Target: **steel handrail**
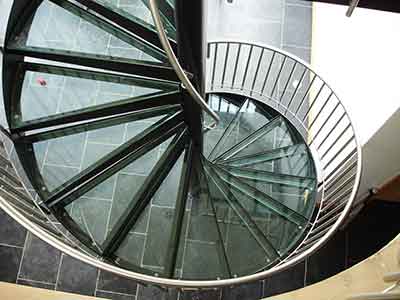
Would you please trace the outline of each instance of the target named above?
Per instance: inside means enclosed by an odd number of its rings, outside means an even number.
[[[305,143],[309,145],[314,161],[317,167],[317,174],[320,190],[319,208],[315,214],[315,219],[309,224],[310,229],[298,247],[277,266],[271,269],[275,271],[280,271],[297,263],[317,250],[328,241],[331,236],[338,230],[352,209],[360,182],[362,165],[362,158],[361,145],[353,124],[345,107],[330,87],[313,69],[308,63],[288,53],[277,48],[258,43],[236,40],[209,41],[208,48],[208,76],[212,79],[208,81],[207,93],[231,93],[238,94],[271,104],[279,111],[298,129],[302,126],[306,133],[303,136]],[[292,106],[293,99],[290,99],[287,106],[281,102],[287,87],[287,83],[282,95],[276,98],[270,93],[265,92],[265,84],[268,77],[271,73],[271,64],[278,56],[282,57],[273,86],[275,89],[283,68],[286,61],[293,60],[297,64],[305,68],[313,76],[301,102],[296,109]],[[320,110],[312,122],[309,122],[311,108],[319,99],[320,89],[312,102],[308,104],[306,116],[300,115],[300,109],[305,101],[308,93],[316,78],[322,82],[322,88],[326,87],[331,93],[327,101],[333,96],[338,102],[345,116],[338,117],[338,121],[328,133],[327,137],[334,141],[326,149],[326,140],[319,130],[313,131],[309,128],[315,125],[315,121],[319,116],[322,126],[325,126],[327,122],[321,117],[321,112],[326,106],[326,102],[322,102]],[[350,181],[352,189],[343,191],[347,186],[340,181],[341,175],[347,175],[349,163],[355,171],[354,179]],[[217,70],[216,65],[225,66],[235,51],[231,48],[236,47],[236,54],[230,64],[235,66],[233,74],[227,75],[226,66]],[[261,60],[268,50],[273,53],[264,73],[260,72]],[[337,127],[343,119],[350,123],[336,138],[334,134]],[[250,72],[247,66],[249,61],[253,61],[255,70],[253,79],[246,87]],[[266,77],[261,89],[255,89],[256,77],[261,75]],[[343,151],[351,142],[355,142],[355,149],[344,158]],[[336,144],[340,139],[344,139],[347,132],[351,132],[351,137],[341,144],[340,149],[335,149]],[[337,196],[327,199],[326,194],[333,195],[332,188],[336,191],[340,191]],[[318,134],[322,141],[317,148],[315,141]],[[328,162],[324,164],[322,157],[329,153]],[[331,114],[337,112],[337,106],[326,117],[331,119]],[[242,74],[238,69],[239,60],[243,66]],[[354,164],[350,164],[352,158],[356,158]],[[291,70],[288,80],[292,76],[293,70]],[[256,49],[260,54],[255,56]],[[320,228],[324,228],[322,236]],[[269,272],[262,272],[267,276]],[[302,72],[301,79],[305,78]],[[218,65],[216,59],[220,60]],[[214,48],[214,54],[211,53]]]
[[[184,70],[180,64],[173,50],[165,31],[164,27],[159,11],[157,0],[149,0],[150,8],[154,23],[163,48],[170,62],[178,77],[181,81],[183,85],[194,100],[201,108],[216,121],[212,124],[208,125],[208,127],[215,127],[218,123],[220,119],[218,115],[209,107],[207,103],[195,88],[187,76]]]

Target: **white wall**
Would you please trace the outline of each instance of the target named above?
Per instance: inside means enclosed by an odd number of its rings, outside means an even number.
[[[350,115],[354,121],[357,130],[360,134],[361,143],[365,144],[368,140],[400,106],[400,14],[389,13],[357,8],[350,19],[345,16],[346,7],[319,3],[314,3],[314,11],[312,49],[312,64],[316,71],[322,75],[335,91],[348,109]]]

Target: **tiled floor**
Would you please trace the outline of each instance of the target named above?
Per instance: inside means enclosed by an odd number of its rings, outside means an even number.
[[[49,289],[102,297],[112,299],[176,299],[178,294],[176,290],[165,291],[152,286],[144,286],[137,283],[94,268],[61,253],[27,232],[7,215],[0,210],[0,280]],[[182,292],[179,296],[181,300],[220,299],[256,299],[311,284],[330,276],[358,262],[384,245],[399,230],[391,220],[397,216],[399,207],[387,204],[377,204],[376,207],[370,208],[344,232],[340,232],[328,244],[312,257],[286,272],[277,275],[267,280],[237,287],[197,292]],[[217,7],[210,7],[210,39],[229,38],[252,40],[281,48],[309,61],[311,53],[311,18],[312,10],[310,4],[296,0],[277,0],[271,1],[249,0],[234,0],[232,4],[221,0],[212,2]],[[49,180],[61,179],[56,174],[74,174],[96,156],[111,150],[129,136],[129,131],[135,132],[135,128],[123,128],[103,135],[87,136],[76,138],[74,143],[46,144],[38,158]],[[67,45],[62,43],[57,36],[50,40],[43,40],[40,34],[30,41],[44,44],[43,45],[73,50],[77,47],[101,54],[130,55],[134,52],[131,48],[101,32],[97,32],[83,44],[79,44],[77,39],[71,38],[72,43]],[[83,199],[81,206],[85,209],[85,201],[96,201],[100,212],[109,212],[102,217],[113,222],[111,203],[110,198],[119,196],[117,192],[132,193],[117,187],[125,180],[133,180],[128,176],[137,176],[134,181],[138,181],[152,163],[155,157],[150,157],[136,166],[135,172],[122,173],[98,191]],[[46,96],[49,101],[45,108],[47,112],[54,111],[62,111],[62,104],[71,110],[68,94],[73,88],[73,83],[63,82],[59,86],[57,82],[51,85],[56,90]],[[109,85],[104,89],[100,86],[82,89],[80,84],[78,93],[73,98],[86,99],[114,95],[124,96],[132,95],[132,91],[124,92],[113,90]],[[132,232],[130,237],[140,248],[136,253],[146,253],[143,257],[129,258],[151,263],[160,259],[151,255],[144,247],[145,229],[139,227]],[[73,31],[69,24],[74,24],[81,35],[89,32],[87,23],[71,19],[65,15],[60,24],[69,37]],[[362,224],[368,224],[369,228],[374,228],[381,239],[374,239],[375,243],[371,249],[370,234],[365,234]],[[103,240],[107,230],[97,224],[91,224],[97,240]],[[160,213],[161,209],[167,210],[171,203],[156,203],[153,214]],[[147,221],[142,223],[150,230],[159,224],[153,224],[152,218],[147,216]],[[54,18],[49,18],[46,24],[39,24],[45,30],[51,29]],[[61,88],[66,92],[65,101],[60,101]],[[135,11],[138,7],[134,5],[128,6],[124,9]],[[160,236],[149,243],[160,243],[163,237]],[[68,155],[79,150],[82,155]],[[30,79],[29,83],[35,85],[35,80]],[[114,140],[105,140],[104,137],[112,137]],[[65,157],[64,161],[60,162],[60,157]],[[40,89],[36,89],[40,98]],[[47,147],[53,147],[50,152]],[[244,18],[243,11],[248,17]],[[77,221],[80,215],[76,214]]]
[[[235,40],[250,41],[267,45],[279,48],[289,52],[309,62],[311,58],[312,16],[312,10],[310,2],[295,0],[273,0],[269,1],[247,0],[235,0],[230,3],[225,0],[220,0],[216,1],[209,1],[208,32],[208,38],[211,40]]]
[[[61,253],[26,231],[6,214],[0,210],[0,281],[15,283],[36,287],[88,295],[94,295],[108,299],[130,299],[147,300],[168,299],[173,300],[177,299],[178,291],[174,290],[167,291],[151,286],[140,285],[133,281],[94,268]],[[216,299],[221,300],[244,299],[253,300],[298,288],[317,282],[333,275],[359,262],[380,249],[400,231],[400,225],[393,222],[400,212],[400,205],[382,202],[375,202],[367,206],[355,220],[343,231],[338,232],[334,238],[316,254],[293,268],[264,281],[218,290],[195,292],[186,291],[180,294],[180,300],[203,300]],[[366,232],[365,228],[373,229]]]

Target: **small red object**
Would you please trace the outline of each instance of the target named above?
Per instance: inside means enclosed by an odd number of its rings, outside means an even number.
[[[41,86],[46,86],[47,84],[46,80],[40,77],[39,78],[38,76],[37,81]]]

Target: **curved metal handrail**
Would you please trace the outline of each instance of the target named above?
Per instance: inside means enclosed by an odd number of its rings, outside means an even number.
[[[216,41],[209,44],[209,57],[211,76],[209,76],[209,92],[232,92],[248,96],[271,105],[283,114],[298,128],[302,127],[304,131],[303,136],[310,147],[316,164],[320,165],[319,172],[321,200],[314,222],[310,224],[308,233],[300,245],[283,261],[278,265],[265,271],[241,277],[219,280],[208,280],[202,281],[169,279],[146,275],[124,269],[103,260],[91,252],[86,250],[77,243],[70,243],[56,236],[42,224],[31,219],[9,202],[7,198],[0,195],[0,207],[31,232],[51,245],[75,258],[102,269],[142,282],[172,287],[189,288],[209,288],[236,285],[265,278],[294,265],[313,253],[327,241],[341,225],[350,211],[359,185],[361,173],[361,148],[352,123],[344,107],[333,92],[333,99],[337,99],[338,105],[343,111],[343,120],[349,120],[348,130],[352,132],[352,140],[355,144],[355,151],[343,158],[341,155],[330,155],[337,139],[331,132],[317,131],[310,130],[316,122],[320,113],[313,119],[302,117],[300,107],[294,108],[291,101],[287,105],[273,95],[268,95],[256,89],[256,77],[250,81],[250,86],[245,85],[251,72],[251,62],[261,61],[262,55],[254,60],[252,54],[270,51],[285,61],[292,60],[317,77],[331,90],[329,86],[316,74],[308,64],[283,51],[264,45],[245,42],[231,41]],[[170,60],[179,77],[197,103],[215,119],[219,119],[217,114],[209,108],[207,104],[193,87],[180,65],[166,37],[164,29],[159,17],[159,12],[155,0],[150,0],[152,7],[152,12],[161,41]],[[230,78],[225,74],[228,56],[222,56],[223,73],[217,74],[216,63],[219,58],[217,45],[239,45],[248,58],[239,62],[240,52],[232,65],[234,71],[229,86],[215,84],[219,74],[225,81]],[[330,136],[333,140],[332,146],[322,151],[314,144],[322,142],[326,144]],[[262,66],[256,62],[254,75],[259,74]],[[351,174],[355,169],[355,173],[349,179],[341,180],[343,176]],[[241,75],[240,84],[235,85],[235,76]],[[214,58],[210,54],[210,50],[215,45]],[[327,126],[324,121],[318,120],[322,127]],[[39,213],[45,214],[40,207],[36,207]],[[270,73],[271,68],[267,68],[263,74]],[[330,170],[326,173],[326,166],[329,162]],[[243,62],[244,69],[242,73],[240,67]],[[4,191],[8,187],[0,187]],[[329,161],[324,162],[327,156]],[[249,49],[244,51],[245,46]],[[341,147],[337,152],[341,152]],[[53,225],[49,219],[49,224]]]
[[[265,103],[273,107],[286,117],[297,129],[303,127],[302,136],[310,148],[317,169],[320,203],[313,222],[309,224],[310,230],[297,248],[282,262],[270,270],[279,271],[297,263],[317,250],[338,230],[351,210],[360,183],[362,164],[362,158],[361,145],[353,124],[345,107],[327,83],[304,61],[282,50],[258,43],[234,40],[210,41],[208,45],[208,60],[207,65],[209,81],[206,89],[210,94],[218,92],[240,94]],[[283,90],[277,93],[266,93],[265,85],[272,73],[274,59],[278,62],[273,87],[283,83]],[[288,86],[294,76],[295,68],[300,68],[300,79],[294,87],[287,103],[283,103],[283,97],[288,90]],[[310,74],[309,83],[300,103],[295,106],[293,100],[299,92],[299,87],[304,80],[306,72]],[[313,98],[312,102],[305,101],[310,94],[310,88],[318,78],[322,86]],[[293,62],[287,71],[288,79],[283,81],[281,75],[287,61]],[[270,59],[265,66],[265,72],[260,72],[263,60],[269,51]],[[326,87],[329,96],[321,102],[320,93]],[[349,124],[337,135],[338,125],[347,123]],[[233,73],[227,74],[227,65],[235,65]],[[313,116],[310,112],[319,105],[319,111]],[[321,112],[331,105],[331,112],[327,114]],[[337,122],[327,126],[335,115]],[[348,150],[354,144],[354,149],[345,155],[344,150]],[[261,88],[257,88],[260,75],[262,83]],[[307,114],[302,113],[301,107],[305,108]],[[254,61],[253,70],[248,66]],[[313,128],[316,123],[320,127]],[[267,270],[263,275],[269,275]],[[240,64],[244,67],[240,71]]]
[[[170,62],[178,77],[181,81],[183,85],[198,105],[208,114],[215,120],[215,122],[207,127],[215,127],[218,123],[220,119],[218,115],[210,108],[206,102],[194,87],[185,73],[178,60],[172,48],[165,31],[161,18],[159,11],[158,5],[156,0],[149,0],[150,8],[151,12],[159,38],[160,38],[161,44]]]

